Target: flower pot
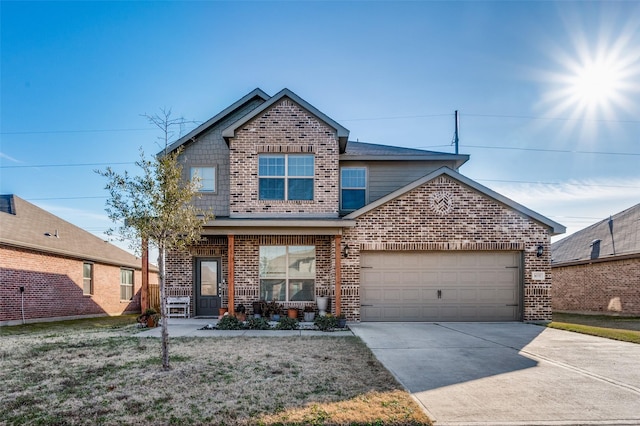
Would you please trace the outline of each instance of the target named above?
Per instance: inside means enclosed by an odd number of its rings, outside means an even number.
[[[271,320],[274,321],[279,321],[280,319],[280,315],[278,314],[275,314],[271,315]]]
[[[319,311],[319,315],[322,316],[326,315],[326,311],[328,307],[329,297],[325,297],[321,296],[316,298],[317,306]]]
[[[297,319],[298,317],[298,309],[296,308],[288,308],[287,313],[288,317],[290,318]]]
[[[313,322],[315,317],[315,312],[304,312],[304,321],[307,322]]]
[[[236,313],[236,317],[239,321],[243,322],[246,321],[246,313]]]
[[[228,313],[228,308],[219,308],[219,317],[221,317]]]
[[[338,318],[338,328],[345,328],[346,326],[346,318]]]
[[[147,319],[147,326],[150,328],[154,328],[156,325],[155,319],[151,316],[148,318]]]

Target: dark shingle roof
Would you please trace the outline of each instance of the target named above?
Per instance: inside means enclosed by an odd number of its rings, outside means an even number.
[[[449,153],[437,152],[418,149],[384,145],[360,142],[349,141],[344,155],[354,155],[368,156],[372,155],[387,156],[404,156],[427,155],[452,155]]]
[[[599,251],[596,246],[597,256],[593,258],[601,259],[640,253],[640,203],[632,207],[594,224],[563,239],[552,244],[552,264],[571,262],[577,262],[592,259],[593,241],[599,240]]]
[[[135,256],[68,222],[14,195],[2,195],[1,197],[8,200],[13,207],[13,214],[0,210],[0,244],[29,249],[91,261],[141,269],[141,260]]]

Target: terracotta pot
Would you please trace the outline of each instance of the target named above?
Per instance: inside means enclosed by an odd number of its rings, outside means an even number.
[[[291,318],[297,319],[298,315],[298,309],[294,308],[289,308],[287,311],[288,317]]]
[[[236,313],[236,317],[238,320],[243,322],[246,321],[246,313]]]
[[[219,308],[219,317],[221,317],[225,315],[227,312],[228,314],[228,308]]]

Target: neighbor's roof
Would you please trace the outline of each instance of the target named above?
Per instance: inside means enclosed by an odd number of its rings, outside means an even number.
[[[426,183],[442,175],[446,175],[453,179],[506,206],[548,227],[552,235],[562,234],[567,230],[564,226],[498,193],[447,167],[442,167],[425,176],[351,213],[344,218],[347,219],[354,219],[392,200],[401,196]]]
[[[412,160],[419,161],[428,160],[455,161],[458,168],[469,159],[469,155],[432,151],[419,149],[367,143],[356,141],[349,141],[345,152],[339,156],[341,160]]]
[[[561,240],[552,244],[552,263],[556,265],[561,263],[591,261],[592,245],[595,240],[600,240],[597,260],[608,259],[636,254],[640,254],[640,203],[606,219],[600,221]]]
[[[62,219],[14,195],[0,195],[0,244],[6,245],[97,262],[141,269],[141,259]]]

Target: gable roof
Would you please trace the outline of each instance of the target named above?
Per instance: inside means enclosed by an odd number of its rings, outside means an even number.
[[[552,261],[554,265],[562,263],[577,262],[617,258],[640,253],[640,203],[608,218],[604,219],[565,238],[552,244],[551,248],[552,254]],[[593,251],[593,259],[592,252],[594,242],[599,240],[598,246]]]
[[[258,87],[243,97],[191,131],[171,144],[167,149],[168,152],[172,152],[181,146],[193,140],[200,135],[232,113],[242,107],[249,102],[255,100],[267,101],[270,97]],[[158,155],[162,155],[165,153],[163,149]]]
[[[14,195],[2,195],[2,199],[9,200],[14,207],[12,212],[0,211],[0,244],[6,245],[91,261],[139,269],[141,268],[141,259],[62,219]]]
[[[285,88],[258,107],[224,130],[222,135],[227,141],[235,135],[235,131],[260,114],[277,102],[286,97],[290,99],[314,115],[319,119],[335,130],[339,140],[340,150],[341,153],[345,151],[349,134],[349,130],[344,127],[326,115],[291,91]]]
[[[340,155],[340,160],[365,160],[369,161],[384,160],[408,160],[421,161],[428,160],[455,161],[458,168],[469,159],[469,155],[457,154],[418,149],[368,143],[349,141],[345,152]]]
[[[506,206],[550,228],[551,235],[556,235],[564,233],[567,229],[562,225],[553,221],[538,213],[474,181],[447,167],[442,167],[425,176],[355,211],[344,217],[346,219],[354,219],[392,200],[401,196],[426,183],[440,176],[445,175]]]

